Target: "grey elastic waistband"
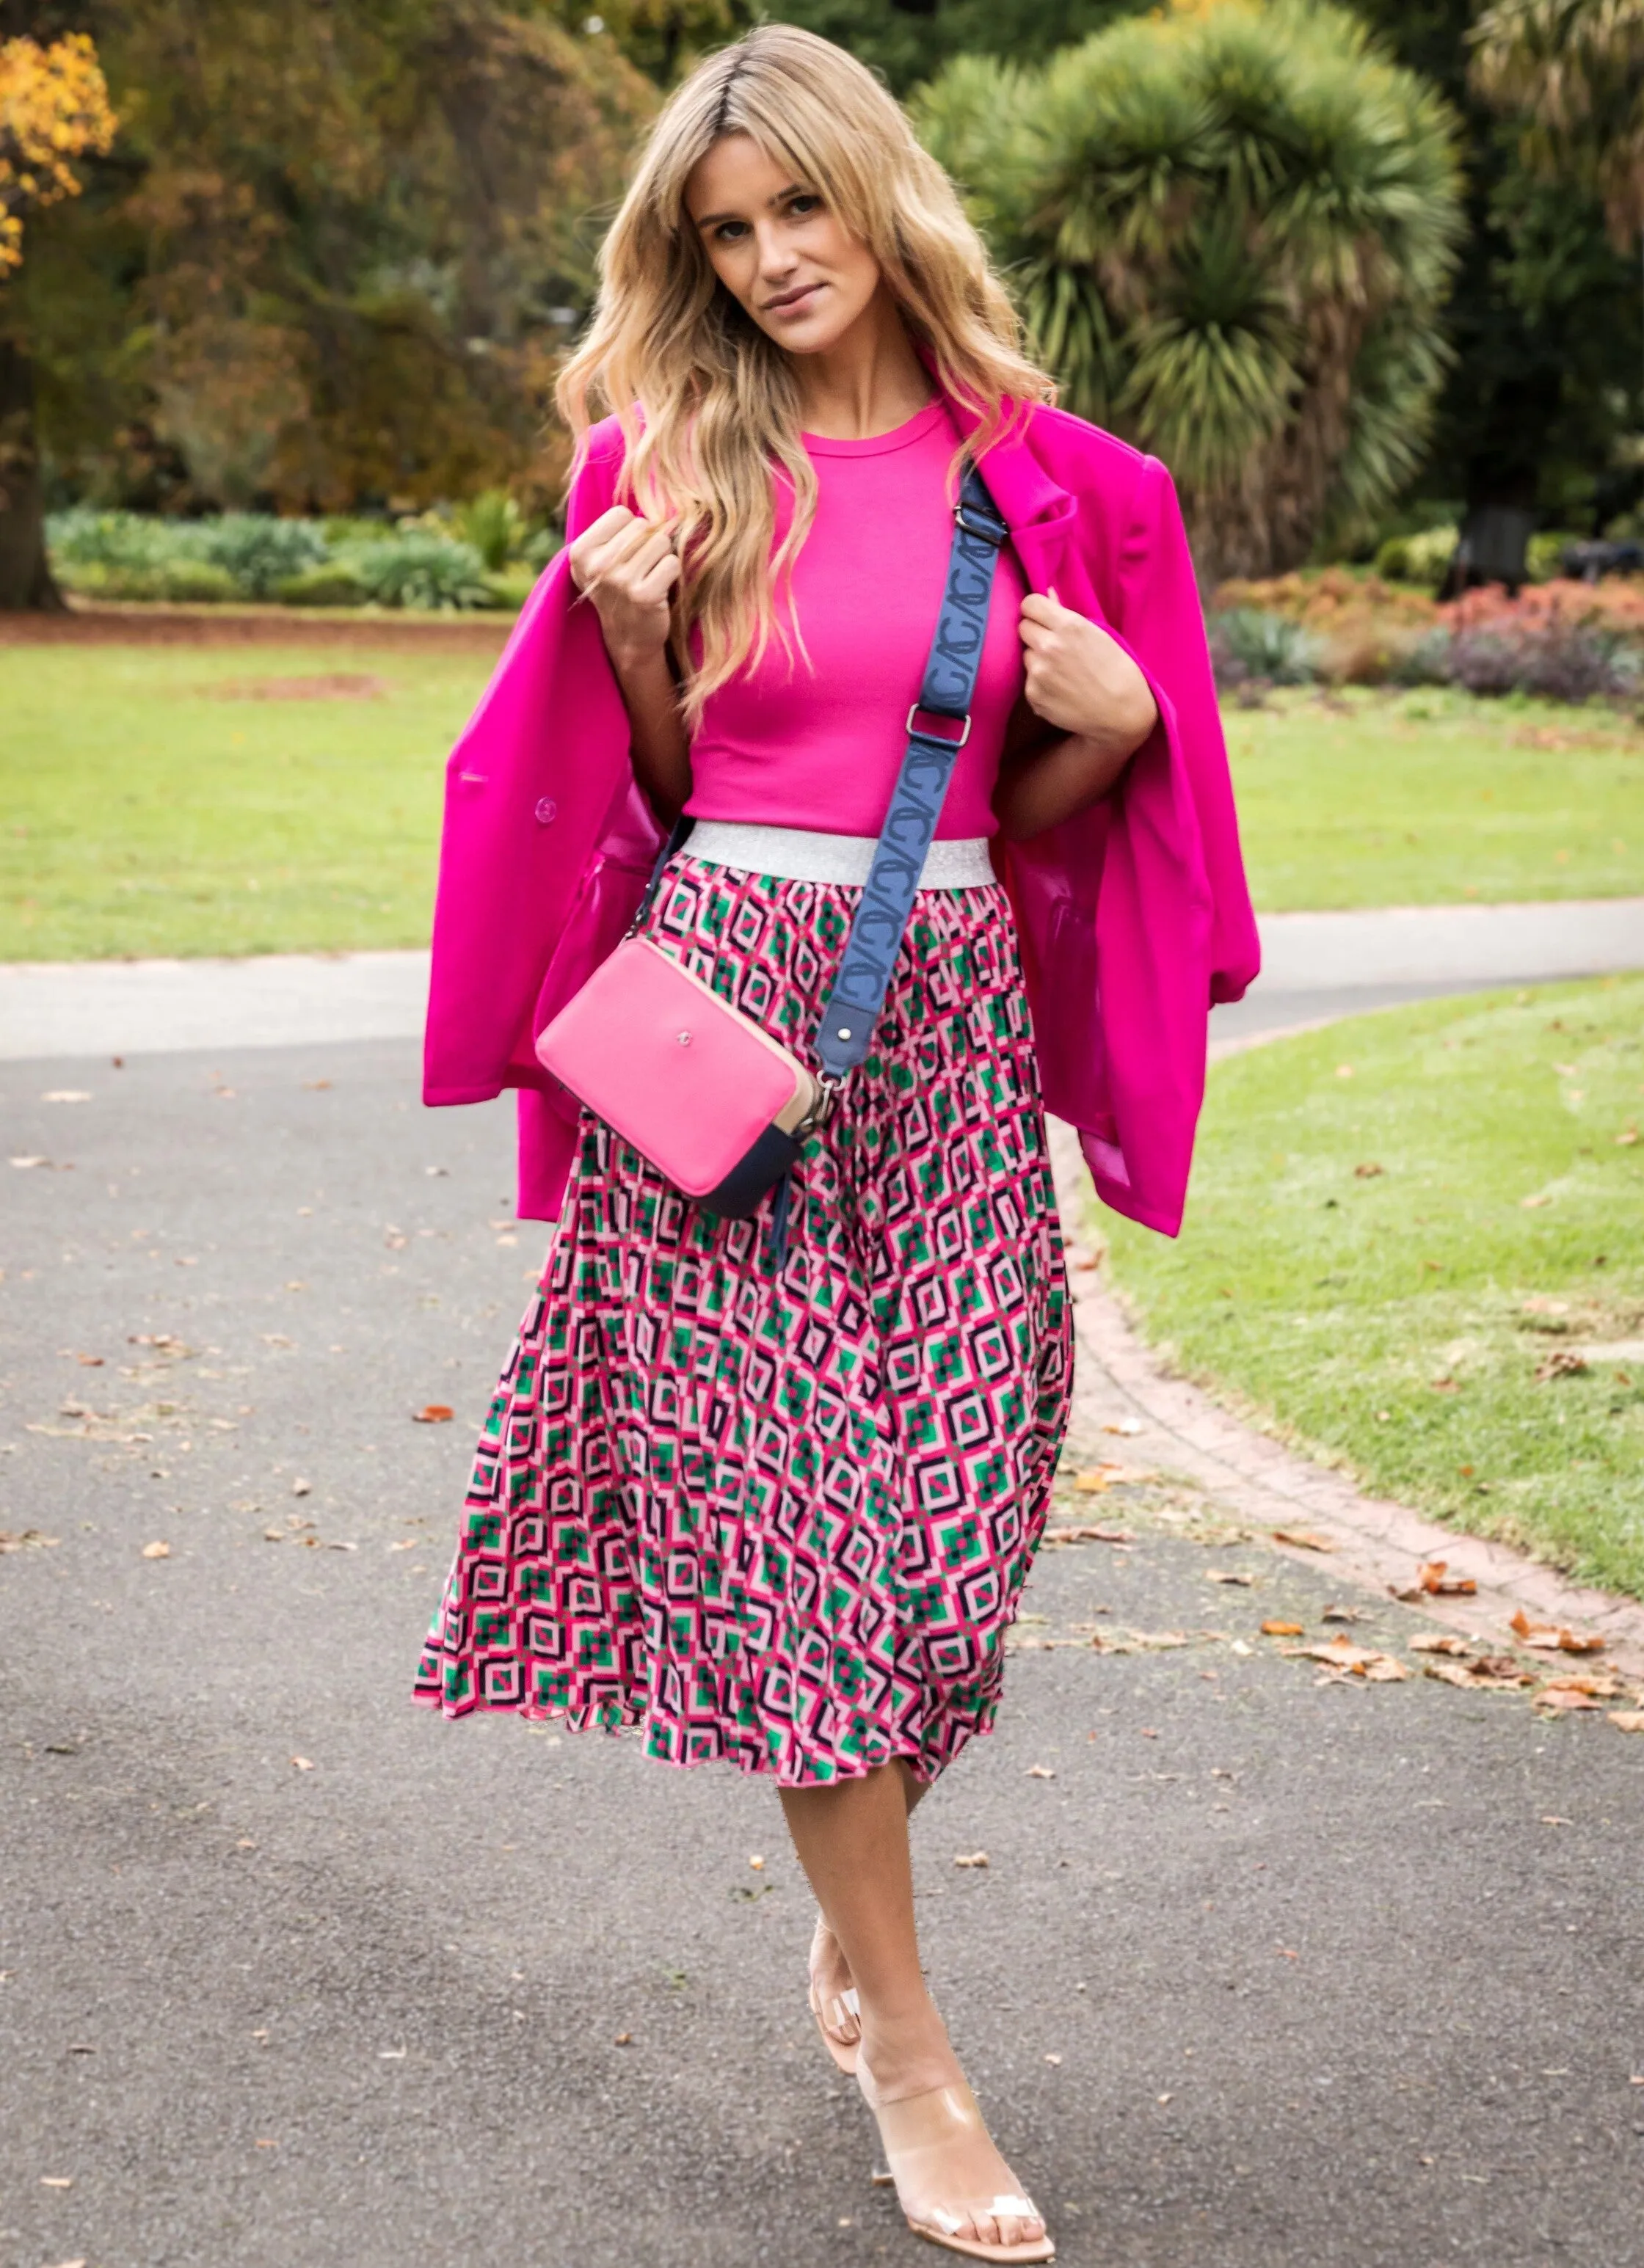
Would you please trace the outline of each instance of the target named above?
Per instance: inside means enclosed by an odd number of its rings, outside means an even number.
[[[682,855],[745,872],[802,881],[861,887],[867,878],[877,839],[774,826],[698,819]],[[985,837],[934,841],[926,858],[918,886],[921,889],[970,889],[992,885],[996,880]]]

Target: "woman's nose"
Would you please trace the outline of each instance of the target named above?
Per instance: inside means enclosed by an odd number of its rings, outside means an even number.
[[[779,279],[791,272],[795,263],[795,256],[793,246],[778,225],[772,222],[756,225],[760,276],[769,280]]]

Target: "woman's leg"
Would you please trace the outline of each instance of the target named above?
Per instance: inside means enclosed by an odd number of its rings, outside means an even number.
[[[809,1971],[816,2001],[833,2036],[846,2046],[860,2039],[860,2022],[843,2003],[844,1996],[855,1988],[851,1967],[824,1912],[819,1913],[809,1958]],[[910,1815],[934,1783],[920,1779],[899,1759],[895,1768],[901,1777],[906,1812]]]
[[[950,2087],[964,2077],[922,1976],[915,1919],[907,1819],[913,1800],[904,1771],[893,1765],[822,1788],[782,1790],[784,1809],[798,1855],[854,1981],[860,1999],[862,2057],[877,2102],[894,2103]],[[1014,2177],[980,2127],[955,2140],[941,2185],[984,2243],[1031,2242],[1042,2234],[1043,2223],[1015,2215],[999,2222],[966,2200],[984,2201],[1015,2191]]]

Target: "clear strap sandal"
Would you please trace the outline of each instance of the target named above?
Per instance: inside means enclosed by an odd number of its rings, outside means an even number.
[[[974,2094],[963,2081],[886,2104],[874,2102],[870,2076],[859,2066],[859,2083],[877,2119],[886,2160],[907,2222],[913,2233],[957,2254],[980,2261],[1004,2264],[1048,2263],[1055,2258],[1055,2246],[1048,2232],[1030,2240],[991,2242],[960,2232],[991,2218],[1001,2232],[1011,2224],[1043,2220],[1030,2199],[1012,2191],[986,2197],[969,2195],[954,2176],[955,2148],[992,2147]]]
[[[854,1986],[837,1995],[821,1995],[813,1975],[807,1987],[809,2006],[824,2044],[837,2068],[849,2077],[857,2073],[860,2024],[859,1998]],[[819,1934],[827,1926],[819,1918],[817,1930]],[[849,2028],[852,2036],[841,2036]]]

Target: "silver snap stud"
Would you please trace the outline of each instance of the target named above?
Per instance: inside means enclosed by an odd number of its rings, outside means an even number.
[[[839,1027],[837,1032],[837,1035],[840,1039],[848,1041],[852,1035],[851,1027]]]
[[[683,1030],[677,1035],[677,1043],[682,1046],[687,1046],[691,1043],[692,1035],[689,1030]]]

